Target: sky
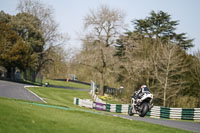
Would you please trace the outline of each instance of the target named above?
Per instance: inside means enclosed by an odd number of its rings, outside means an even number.
[[[194,43],[195,47],[189,50],[192,52],[200,50],[200,10],[200,0],[41,0],[42,3],[53,6],[54,12],[54,16],[56,21],[59,25],[59,31],[63,33],[67,33],[71,39],[68,42],[69,45],[74,48],[80,48],[81,44],[79,40],[79,36],[83,29],[83,21],[84,17],[88,14],[90,9],[94,10],[101,5],[106,5],[112,9],[119,9],[126,13],[125,21],[129,26],[128,30],[133,30],[134,26],[132,25],[131,21],[137,19],[143,19],[148,16],[151,11],[153,10],[157,12],[161,10],[171,15],[172,20],[179,20],[179,24],[176,31],[178,33],[187,33],[187,37],[191,39],[192,38],[194,39]],[[16,8],[19,0],[0,0],[0,9],[9,14],[14,15],[17,13]]]

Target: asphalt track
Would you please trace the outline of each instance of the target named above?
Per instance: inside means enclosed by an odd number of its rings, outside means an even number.
[[[21,99],[31,101],[42,102],[44,103],[45,101],[43,100],[35,94],[32,92],[26,89],[25,86],[27,86],[27,84],[18,83],[7,81],[0,80],[0,97],[13,98],[17,99]]]
[[[22,99],[31,101],[35,101],[44,103],[45,101],[43,100],[35,94],[31,92],[25,88],[23,87],[27,85],[25,84],[24,84],[12,82],[0,80],[0,97],[5,97],[9,98]],[[126,119],[142,121],[155,124],[162,125],[169,127],[171,127],[195,132],[200,133],[200,123],[183,121],[178,121],[163,119],[158,119],[146,117],[143,118],[135,116],[132,117],[130,116],[118,114],[111,114],[114,116],[121,117]],[[72,87],[71,89],[73,89]]]
[[[113,114],[113,116],[115,116],[127,119],[133,120],[144,121],[144,122],[156,124],[165,126],[170,127],[176,128],[189,131],[200,133],[200,123],[195,122],[181,121],[172,120],[164,119],[159,119],[146,117],[130,116],[117,114]]]

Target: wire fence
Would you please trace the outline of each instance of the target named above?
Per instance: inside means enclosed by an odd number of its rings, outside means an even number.
[[[20,71],[16,69],[11,69],[11,71],[9,72],[5,71],[1,71],[0,69],[0,79],[7,80],[15,81],[20,82],[25,82],[29,81],[27,82],[37,83],[42,85],[43,75],[39,72],[33,71],[35,70],[28,69],[24,71]]]

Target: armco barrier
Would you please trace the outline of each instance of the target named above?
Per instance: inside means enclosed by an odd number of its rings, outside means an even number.
[[[130,105],[126,104],[105,104],[106,108],[106,111],[111,112],[123,113],[127,113]]]
[[[174,119],[191,120],[200,120],[200,108],[187,109],[181,108],[171,108],[156,106],[155,106],[147,113],[147,117],[148,116],[156,118],[161,118]],[[130,105],[126,104],[109,104],[94,102],[90,100],[86,99],[84,99],[74,98],[74,104],[75,104],[79,106],[96,109],[97,110],[112,112],[123,113],[127,113],[130,108]]]
[[[96,102],[94,105],[94,107],[97,111],[98,110],[104,111],[106,106],[104,105],[106,104]]]
[[[94,105],[93,101],[92,101],[89,99],[79,99],[75,97],[74,98],[74,104],[84,107],[91,108],[95,107],[94,106],[93,103]]]
[[[90,108],[95,108],[93,109],[99,110],[111,112],[126,113],[127,113],[130,105],[126,104],[107,104],[95,102],[90,101],[92,100],[85,99],[81,99],[74,97],[74,104],[78,105],[79,106]]]
[[[174,119],[191,120],[200,120],[200,108],[192,108],[188,109],[182,108],[170,108],[164,107],[154,106],[148,113],[147,115],[151,117],[160,118]]]

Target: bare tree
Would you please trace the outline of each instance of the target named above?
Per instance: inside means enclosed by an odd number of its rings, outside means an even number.
[[[128,36],[121,36],[121,40],[120,40],[123,45],[123,52],[120,57],[120,62],[119,69],[119,77],[122,83],[126,85],[127,91],[130,95],[142,84],[147,84],[151,89],[155,96],[155,99],[158,99],[163,102],[163,106],[166,106],[166,104],[172,102],[180,92],[182,90],[188,87],[188,82],[185,81],[188,80],[184,77],[188,71],[189,62],[187,62],[186,55],[185,51],[181,50],[180,47],[170,44],[162,44],[161,41],[148,39],[149,38],[138,38],[138,36],[133,34]]]
[[[198,84],[199,88],[200,86],[200,51],[198,51],[194,53],[194,57],[193,62],[194,62],[193,65],[194,73],[193,71],[192,75]]]
[[[106,5],[102,5],[96,10],[90,10],[89,14],[84,18],[84,26],[85,30],[89,30],[90,35],[92,34],[94,38],[95,39],[100,41],[104,43],[106,46],[107,47],[115,44],[116,40],[120,33],[126,25],[124,23],[125,14],[120,10],[118,9],[111,9],[107,6]]]
[[[198,101],[197,104],[198,102],[197,107],[199,107],[200,105],[200,98],[199,100],[200,94],[200,52],[198,49],[198,51],[194,53],[193,64],[192,63],[191,73],[193,81],[195,81],[196,85],[195,89],[196,88],[194,92],[196,92],[195,94],[197,98]]]
[[[182,50],[177,46],[170,44],[164,45],[162,44],[158,44],[155,51],[154,59],[152,59],[154,68],[154,75],[157,81],[156,88],[157,88],[155,93],[156,97],[162,99],[163,101],[163,106],[166,106],[166,104],[170,99],[174,97],[182,90],[187,87],[187,83],[184,79],[183,77],[185,73],[189,71],[188,68],[189,64],[187,63],[185,59],[186,57],[185,51]]]
[[[69,55],[70,51],[67,51],[65,50],[61,47],[57,46],[57,47],[52,48],[49,50],[48,51],[47,58],[53,59],[51,60],[53,61],[46,63],[48,64],[44,66],[42,70],[42,74],[43,74],[45,78],[53,79],[54,78],[66,78],[67,76],[67,74],[69,70],[69,66],[68,61],[69,63],[69,57],[70,57]]]
[[[58,31],[58,24],[55,22],[54,17],[54,11],[52,6],[44,4],[39,0],[20,0],[17,7],[17,10],[21,12],[25,12],[32,15],[37,17],[41,22],[41,28],[40,26],[42,33],[43,31],[43,36],[45,43],[45,44],[47,48],[58,43],[61,39],[61,35]]]
[[[103,90],[106,80],[108,72],[109,68],[111,68],[114,64],[114,47],[116,40],[121,30],[123,29],[124,25],[124,15],[122,11],[114,9],[111,9],[104,5],[100,6],[97,10],[90,10],[89,14],[85,17],[84,21],[84,25],[86,34],[85,38],[82,39],[84,45],[83,54],[84,59],[82,60],[81,64],[89,67],[95,70],[96,76],[99,77],[100,89],[100,95],[104,95],[104,90]]]
[[[116,63],[115,58],[114,56],[113,58],[114,52],[115,52],[113,47],[107,47],[99,42],[98,41],[94,44],[85,40],[87,44],[87,45],[91,45],[88,47],[88,46],[84,48],[84,49],[77,57],[79,64],[80,64],[86,67],[90,70],[91,76],[95,77],[92,79],[95,80],[100,84],[100,94],[103,95],[103,88],[105,84],[106,84],[110,77],[108,73],[110,68]]]
[[[150,39],[144,38],[146,39],[139,39],[138,35],[132,34],[128,36],[120,36],[120,42],[122,46],[123,44],[123,52],[120,54],[119,59],[120,60],[117,67],[118,67],[116,71],[118,74],[118,79],[125,88],[126,93],[125,97],[130,101],[130,95],[132,95],[142,84],[146,84],[149,86],[150,73],[152,70],[150,63],[149,57],[150,57],[151,46],[152,46],[149,40]]]
[[[45,64],[49,63],[49,61],[53,61],[48,55],[53,48],[54,50],[56,46],[65,44],[66,42],[69,38],[68,36],[64,36],[64,35],[58,32],[58,24],[55,22],[54,17],[54,11],[52,7],[48,5],[43,4],[40,0],[20,0],[18,4],[17,8],[20,12],[24,12],[32,15],[38,18],[40,21],[41,22],[40,27],[43,39],[44,39],[44,43],[43,50],[39,55],[39,58],[38,67],[36,71],[38,72],[43,68]]]

